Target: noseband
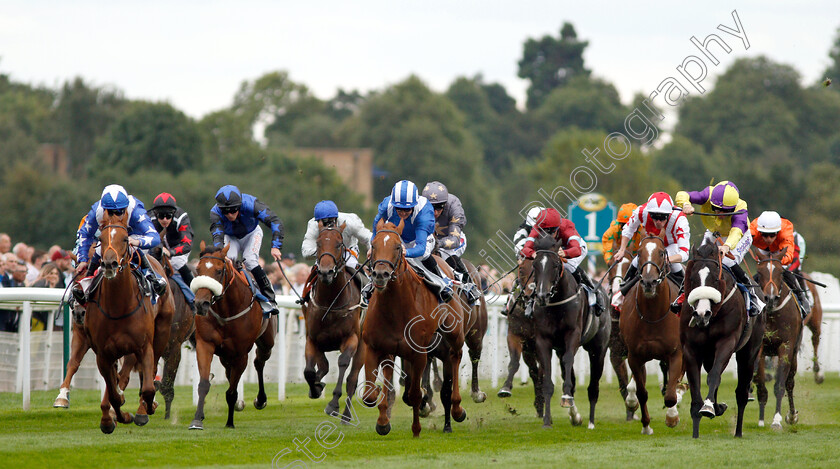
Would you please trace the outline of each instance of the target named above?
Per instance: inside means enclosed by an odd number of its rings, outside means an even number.
[[[403,262],[404,256],[401,249],[402,241],[401,235],[397,231],[391,230],[383,229],[377,232],[377,237],[381,233],[394,233],[400,241],[397,247],[399,254],[396,264],[390,260],[384,259],[378,259],[372,262],[371,266],[371,270],[375,269],[376,266],[381,263],[387,265],[391,268],[391,272],[389,274],[389,282],[395,280],[402,274],[393,274],[399,269]]]
[[[124,267],[128,264],[126,260],[129,256],[130,250],[128,247],[129,242],[129,238],[127,235],[124,241],[127,244],[125,252],[121,254],[115,249],[109,239],[107,247],[105,247],[102,253],[102,257],[104,258],[104,254],[109,251],[113,251],[119,260],[117,266],[117,273],[121,272]],[[125,231],[128,236],[128,228],[122,225],[116,224],[111,224],[105,226],[100,229],[100,233],[104,234],[107,229],[119,228]],[[100,242],[101,244],[101,237]]]
[[[551,257],[556,257],[558,262],[560,263],[559,267],[560,273],[553,281],[549,290],[548,299],[552,298],[557,292],[557,289],[562,279],[565,272],[565,268],[563,268],[563,260],[557,252],[553,250],[538,250],[535,254],[535,258],[534,265],[537,264],[536,259],[536,255],[542,253],[549,255],[554,255]],[[531,275],[533,276],[536,267],[533,267]],[[533,292],[532,295],[536,293],[537,292]]]
[[[660,253],[660,258],[664,260],[663,266],[661,266],[652,260],[646,261],[639,266],[639,273],[643,272],[644,268],[649,265],[654,267],[658,271],[658,275],[656,279],[653,283],[654,288],[658,287],[662,282],[670,271],[670,264],[667,260],[667,252],[663,245],[663,249]],[[654,236],[649,236],[640,241],[640,247],[644,241],[648,239],[656,239],[661,241],[661,238]]]
[[[322,257],[327,256],[331,257],[334,262],[334,266],[328,273],[337,274],[346,263],[345,257],[346,257],[347,248],[343,242],[343,238],[341,230],[331,227],[325,227],[319,231],[319,240],[320,238],[320,234],[327,231],[336,231],[342,241],[340,244],[340,253],[338,257],[329,252],[323,252],[319,254],[316,260],[316,264],[319,268],[320,273],[320,261]]]
[[[219,295],[212,294],[210,305],[214,305],[217,301],[223,297],[228,289],[232,284],[235,277],[232,273],[230,276],[230,280],[226,282],[228,275],[228,267],[233,270],[232,262],[229,258],[207,255],[200,257],[199,261],[206,259],[212,259],[221,261],[223,265],[222,281],[220,283],[225,286]]]

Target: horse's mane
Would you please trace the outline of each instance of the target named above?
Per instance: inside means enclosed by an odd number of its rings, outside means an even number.
[[[716,246],[712,244],[704,244],[695,249],[695,259],[702,259],[717,260],[718,255],[717,254],[718,250]]]
[[[544,235],[534,240],[534,248],[536,251],[543,250],[551,250],[555,246],[557,242],[553,236],[549,235]]]

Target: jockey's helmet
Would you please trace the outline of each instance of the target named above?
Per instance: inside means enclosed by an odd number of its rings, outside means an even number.
[[[619,209],[617,219],[618,223],[626,224],[629,220],[632,215],[633,211],[637,208],[637,205],[633,203],[624,203]]]
[[[410,181],[406,180],[400,180],[392,189],[390,201],[395,208],[402,209],[410,209],[415,207],[418,202],[418,193],[416,185]]]
[[[176,204],[176,199],[170,193],[163,192],[155,197],[153,204],[153,210],[158,211],[174,211],[177,209]]]
[[[239,188],[233,185],[225,185],[218,190],[215,196],[215,200],[220,208],[229,208],[240,207],[242,203],[242,197]]]
[[[712,188],[710,199],[710,203],[713,208],[729,211],[734,210],[740,198],[738,189],[733,182],[726,181],[722,181]]]
[[[537,217],[537,223],[540,227],[544,229],[551,228],[556,228],[560,226],[562,219],[561,215],[556,210],[552,208],[548,208],[541,211]]]
[[[673,202],[670,196],[664,192],[656,192],[650,196],[645,206],[645,210],[647,214],[653,213],[666,214],[670,215],[673,211]]]
[[[431,181],[425,185],[422,195],[427,198],[432,205],[445,204],[448,200],[449,193],[445,185],[438,181]]]
[[[532,227],[536,224],[537,218],[544,209],[544,207],[532,207],[528,212],[526,216],[526,223]]]
[[[322,200],[315,205],[314,212],[314,218],[316,221],[319,220],[338,217],[338,209],[336,205],[333,201],[329,200]]]
[[[782,224],[780,215],[774,211],[765,211],[757,218],[757,231],[761,233],[776,233],[781,231],[781,226]]]
[[[101,196],[100,204],[103,209],[110,210],[118,210],[127,208],[129,204],[128,194],[124,188],[121,185],[113,184],[105,187]]]

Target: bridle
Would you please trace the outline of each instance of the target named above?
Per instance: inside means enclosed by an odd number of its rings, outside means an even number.
[[[649,265],[657,269],[658,275],[652,286],[656,288],[662,283],[670,271],[670,264],[667,260],[667,251],[664,247],[664,242],[657,236],[646,236],[640,243],[640,247],[645,240],[652,239],[658,240],[663,244],[662,249],[660,252],[660,259],[664,261],[662,267],[653,260],[647,260],[639,266],[639,273],[643,272],[644,268]]]
[[[771,258],[762,259],[757,261],[757,268],[761,268],[762,264],[770,262],[777,262],[781,273],[785,269],[780,259]],[[782,288],[785,284],[784,281],[781,282],[782,286],[781,288],[773,279],[772,273],[768,277],[768,283],[772,286],[779,292],[779,296],[781,296],[783,292]],[[788,290],[788,295],[785,296],[785,299],[775,306],[770,312],[775,312],[780,310],[786,305],[790,298],[790,290]]]
[[[320,262],[323,257],[327,256],[332,258],[334,262],[334,266],[330,271],[326,272],[327,274],[331,273],[335,275],[346,265],[346,259],[345,259],[347,251],[346,245],[344,244],[341,230],[333,227],[324,227],[319,232],[319,242],[320,240],[320,235],[327,231],[333,231],[337,232],[339,237],[342,241],[339,245],[340,249],[339,257],[330,252],[323,252],[319,254],[316,260],[316,264],[319,268],[319,274],[320,272]]]
[[[382,233],[394,233],[400,241],[397,245],[396,250],[399,252],[396,264],[388,259],[378,259],[373,261],[370,267],[372,271],[379,264],[385,264],[391,268],[391,271],[388,275],[388,282],[394,281],[405,271],[395,274],[404,262],[404,256],[402,252],[401,234],[394,230],[386,229],[378,230],[376,237],[378,237]],[[372,247],[372,251],[375,251],[375,247]],[[374,257],[373,252],[370,258]]]
[[[104,258],[105,253],[109,251],[113,251],[119,260],[117,264],[117,273],[121,272],[124,267],[128,264],[127,260],[130,254],[129,244],[128,227],[118,224],[110,224],[100,228],[100,233],[104,234],[107,229],[119,228],[125,231],[127,236],[124,240],[126,247],[124,254],[120,254],[109,240],[107,247],[104,248],[100,257]],[[102,245],[102,236],[100,239],[100,245]]]
[[[234,273],[234,267],[232,261],[226,257],[221,257],[205,254],[199,258],[199,263],[205,259],[211,259],[221,261],[223,265],[222,279],[221,283],[224,287],[218,296],[211,291],[211,298],[210,305],[213,306],[222,298],[233,283],[236,277]],[[230,322],[241,317],[251,310],[255,300],[255,296],[251,294],[251,301],[241,312],[229,317],[223,317],[214,311],[212,307],[208,309],[210,313],[221,325]],[[228,274],[231,279],[228,280]]]
[[[535,271],[537,262],[536,260],[536,256],[542,253],[546,255],[551,255],[557,258],[558,268],[560,272],[553,281],[549,290],[547,298],[550,299],[554,297],[558,292],[558,288],[562,280],[566,270],[562,264],[566,262],[555,250],[539,250],[535,252],[534,269],[531,274]],[[577,290],[573,294],[566,298],[555,302],[550,302],[545,304],[545,307],[562,305],[574,300],[579,295]]]

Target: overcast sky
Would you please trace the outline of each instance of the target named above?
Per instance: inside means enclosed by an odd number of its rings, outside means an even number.
[[[0,0],[0,70],[16,80],[55,87],[77,75],[96,85],[112,85],[122,90],[128,98],[167,101],[195,118],[229,105],[240,83],[277,69],[287,70],[294,81],[307,85],[319,98],[328,99],[340,88],[367,91],[398,83],[414,72],[437,91],[444,91],[456,77],[482,74],[487,82],[500,82],[523,106],[527,82],[517,77],[517,66],[525,39],[557,34],[564,20],[573,23],[581,39],[591,42],[585,55],[587,68],[616,85],[626,103],[636,91],[648,94],[666,77],[679,75],[675,69],[688,55],[701,55],[688,39],[716,33],[733,49],[729,55],[719,51],[720,66],[709,66],[707,85],[736,58],[763,54],[794,67],[802,74],[805,85],[820,79],[829,62],[828,53],[840,22],[840,0],[798,1],[617,1],[603,2],[466,0],[242,1],[90,1]],[[720,24],[735,28],[731,10],[736,9],[751,46],[747,51],[739,39],[715,29]]]

